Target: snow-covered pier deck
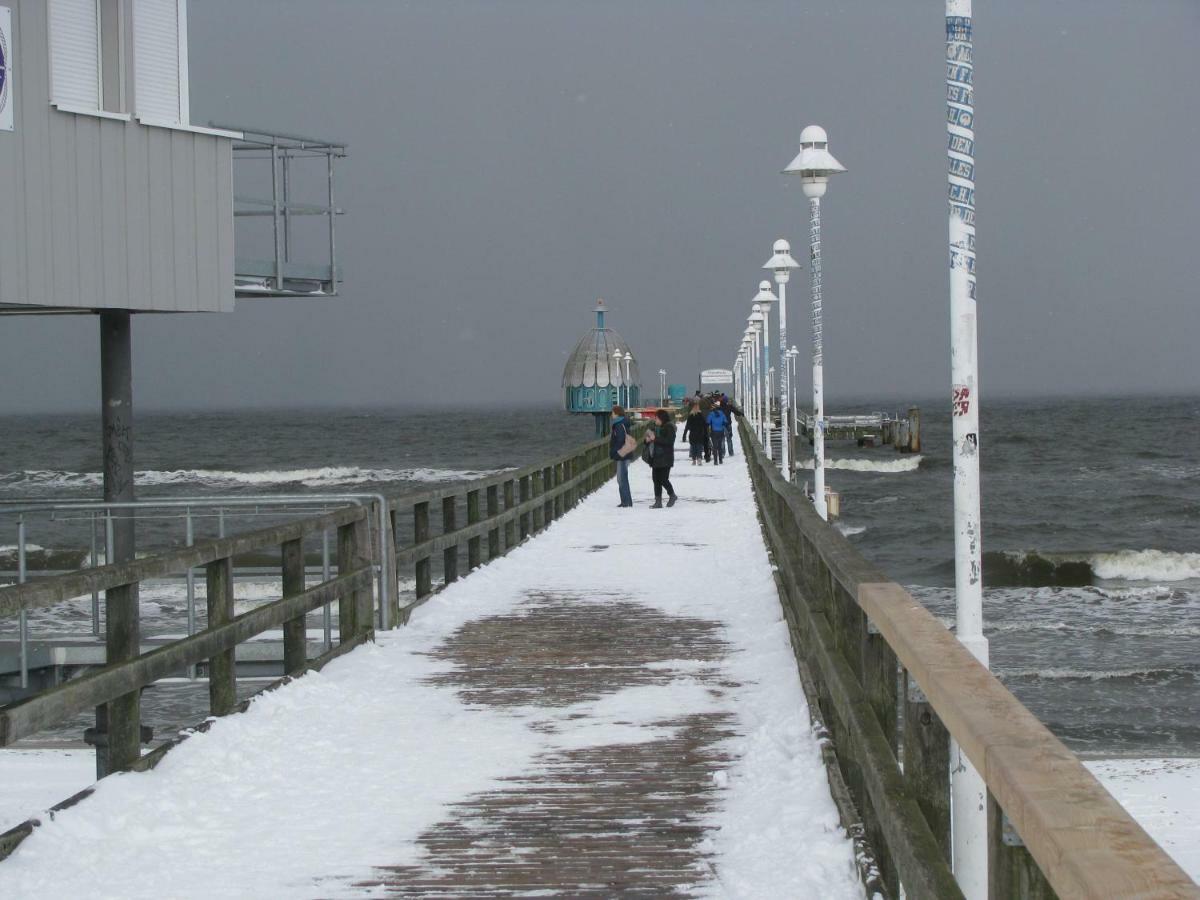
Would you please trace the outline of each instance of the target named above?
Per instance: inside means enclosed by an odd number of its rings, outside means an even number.
[[[46,577],[0,589],[0,615],[10,615],[199,568],[205,569],[207,621],[201,630],[147,653],[109,656],[105,666],[0,708],[0,748],[104,704],[108,713],[99,755],[113,773],[75,801],[0,834],[0,897],[657,897],[661,896],[963,898],[957,875],[985,876],[991,898],[1143,897],[1200,899],[1200,888],[1076,758],[914,598],[861,557],[745,431],[739,455],[721,466],[676,466],[677,506],[651,510],[650,471],[639,461],[631,471],[636,507],[619,510],[606,439],[554,459],[479,480],[358,504],[113,565]],[[213,717],[188,737],[139,757],[139,690],[188,666],[202,667]],[[950,770],[966,756],[985,784],[987,863],[982,871],[952,872]],[[238,706],[235,652],[247,642],[281,627],[287,680]],[[281,595],[234,616],[233,561],[278,552]],[[338,605],[338,645],[310,659],[305,617],[327,604]],[[305,547],[336,532],[337,568],[316,585],[305,579]],[[414,602],[401,606],[397,587],[412,573]]]
[[[594,493],[534,540],[444,589],[414,614],[407,625],[255,701],[246,713],[224,718],[172,750],[152,772],[111,776],[90,798],[41,825],[0,868],[0,896],[84,896],[107,884],[121,897],[486,896],[632,896],[861,897],[851,842],[841,828],[808,713],[741,455],[721,467],[677,467],[674,482],[681,499],[673,509],[652,510],[649,469],[638,463],[631,472],[636,507],[618,510],[615,486]]]

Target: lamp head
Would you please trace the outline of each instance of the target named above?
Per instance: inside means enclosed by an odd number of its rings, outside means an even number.
[[[763,268],[773,270],[777,284],[784,284],[789,281],[791,269],[799,268],[800,264],[791,256],[789,242],[783,239],[775,241],[773,248],[773,256],[764,264]]]
[[[627,362],[631,361],[632,357],[631,353],[627,350],[624,355],[624,360]]]
[[[778,298],[771,290],[770,282],[764,280],[760,282],[758,292],[754,299],[755,306],[753,308],[757,309],[763,307],[769,311],[771,303],[777,302]]]
[[[800,152],[784,170],[785,174],[796,174],[800,176],[803,190],[808,198],[818,198],[824,196],[829,176],[847,171],[829,152],[827,135],[823,128],[811,124],[800,133]]]

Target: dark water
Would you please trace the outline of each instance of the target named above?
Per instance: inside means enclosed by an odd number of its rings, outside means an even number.
[[[993,669],[1024,702],[1065,741],[1080,750],[1162,753],[1200,753],[1200,398],[1118,400],[990,401],[982,407],[981,448],[986,627]],[[954,621],[950,419],[931,402],[923,405],[923,454],[916,470],[897,473],[833,470],[826,480],[843,494],[842,527],[855,545],[890,575],[908,587],[949,625]],[[828,456],[874,460],[883,467],[903,459],[889,449],[860,450],[851,445],[833,445]]]
[[[1200,752],[1200,430],[1200,398],[1175,399],[988,401],[982,408],[985,610],[993,667],[1017,695],[1061,737],[1077,749],[1153,754]],[[591,438],[591,417],[571,417],[552,409],[496,413],[300,412],[139,416],[136,458],[141,496],[373,491],[392,493],[532,463]],[[827,482],[843,494],[843,527],[859,550],[908,587],[949,624],[953,621],[953,554],[949,422],[940,404],[924,403],[921,459],[832,442],[828,454],[857,468],[829,470]],[[0,418],[0,503],[20,497],[97,497],[100,489],[99,428],[94,416]],[[90,522],[61,516],[54,521],[33,517],[28,541],[43,548],[42,563],[78,562],[90,540]],[[179,633],[185,604],[180,582],[144,588],[143,616],[148,633]],[[142,517],[139,547],[176,545],[183,539],[180,519]],[[35,629],[90,629],[89,604],[83,600],[39,617]],[[188,685],[163,690],[163,722],[195,721],[202,713],[186,718]],[[12,569],[16,522],[0,515],[0,569]],[[271,596],[273,584],[250,581],[238,585],[244,604]],[[271,516],[237,518],[230,511],[226,524],[230,531],[267,524]],[[197,536],[216,534],[216,519],[197,519]],[[836,405],[836,413],[877,409]]]

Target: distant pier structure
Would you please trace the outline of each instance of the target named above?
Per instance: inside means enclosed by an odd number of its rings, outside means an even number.
[[[607,433],[612,406],[617,403],[630,408],[641,405],[641,386],[638,362],[627,342],[605,322],[606,308],[603,300],[598,300],[594,310],[596,318],[595,326],[581,338],[565,365],[562,382],[565,409],[570,413],[594,415],[597,436]]]

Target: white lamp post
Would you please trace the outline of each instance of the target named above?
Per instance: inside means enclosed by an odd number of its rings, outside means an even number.
[[[665,369],[660,369],[658,373],[660,381],[660,400],[659,407],[665,407],[666,385],[666,377],[667,373]]]
[[[956,637],[986,667],[989,662],[988,642],[983,634],[982,591],[982,553],[979,472],[979,403],[978,388],[975,253],[975,207],[972,0],[946,0],[946,41],[950,292],[956,611]],[[967,900],[986,900],[988,893],[987,803],[985,782],[956,741],[951,742],[951,770],[954,874]]]
[[[782,434],[790,435],[789,412],[790,405],[789,388],[791,382],[787,352],[786,285],[790,278],[791,269],[800,267],[790,254],[790,245],[784,238],[776,241],[773,247],[773,255],[763,267],[773,271],[778,290],[779,306],[780,356],[780,406]],[[789,482],[792,478],[790,454],[790,440],[786,439],[781,442],[780,466],[783,478]]]
[[[810,125],[801,132],[799,153],[787,167],[785,173],[800,175],[803,192],[810,202],[810,265],[813,337],[814,474],[815,508],[824,520],[828,518],[824,479],[824,436],[825,428],[823,398],[823,357],[820,220],[820,198],[825,194],[829,177],[846,170],[829,152],[827,134],[820,126]]]
[[[625,405],[632,406],[631,379],[631,368],[632,355],[627,349],[623,357],[625,365],[624,373],[625,391],[626,398]]]
[[[773,451],[771,437],[773,427],[772,392],[769,315],[771,305],[778,300],[770,288],[770,283],[764,280],[759,283],[759,289],[754,299],[755,306],[761,309],[763,319],[761,324],[763,338],[762,349],[763,357],[762,370],[765,381],[762,400],[764,405],[764,445],[768,459],[773,459]]]
[[[620,379],[622,355],[618,347],[613,354],[613,360],[615,364],[618,378]],[[617,403],[624,403],[622,397],[624,392],[622,384],[617,385]]]
[[[758,429],[758,437],[761,444],[768,449],[766,426],[766,417],[764,409],[764,403],[766,392],[763,383],[766,374],[762,349],[765,318],[760,304],[754,303],[748,320],[753,331],[752,337],[755,343],[754,353],[756,404],[756,417]]]
[[[792,393],[791,400],[792,416],[791,427],[793,436],[797,436],[799,432],[797,426],[797,389],[798,373],[797,369],[799,352],[797,347],[793,345],[788,352],[790,357],[791,371],[791,389]]]
[[[748,407],[750,411],[751,424],[756,435],[756,439],[760,439],[760,412],[758,396],[758,367],[759,363],[757,349],[758,345],[757,334],[753,321],[748,316],[748,326],[745,333],[749,380],[748,385]]]

